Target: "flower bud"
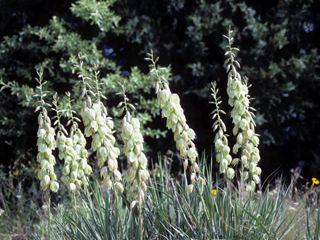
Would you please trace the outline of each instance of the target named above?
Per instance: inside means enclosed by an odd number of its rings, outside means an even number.
[[[255,172],[258,176],[261,175],[262,170],[261,169],[260,167],[256,167]]]
[[[243,179],[246,180],[249,178],[249,172],[248,171],[244,171],[242,175]]]
[[[119,182],[120,180],[121,182],[122,176],[119,170],[115,170],[114,173],[115,181]]]
[[[43,179],[44,179],[44,183],[45,185],[49,185],[50,183],[50,177],[47,175],[45,175]]]
[[[135,200],[133,201],[132,201],[130,205],[130,209],[133,209],[136,205],[136,204],[139,202]]]
[[[253,192],[255,189],[256,185],[254,181],[250,181],[247,185],[246,187],[246,191],[251,192]]]
[[[239,129],[236,125],[233,129],[233,131],[232,131],[234,136],[236,136],[238,133]]]
[[[240,159],[238,158],[234,158],[231,163],[234,167],[235,166],[239,163]]]
[[[253,136],[252,139],[253,144],[256,146],[260,145],[259,144],[259,138],[257,136]]]
[[[191,173],[191,177],[190,175],[191,182],[194,182],[196,178],[196,174],[195,173]]]
[[[188,166],[188,160],[184,160],[183,163],[184,170],[186,170]]]
[[[242,156],[241,157],[241,161],[243,165],[247,165],[247,161],[248,161],[246,156],[244,155]]]
[[[117,170],[117,165],[118,167],[117,162],[117,161],[113,159],[109,159],[108,162],[108,167],[111,172],[115,172],[113,171]]]
[[[141,181],[146,181],[149,177],[149,172],[147,170],[143,169],[139,170],[139,175],[141,179]]]
[[[122,193],[124,189],[122,184],[120,182],[116,182],[114,185],[115,189],[120,192]]]
[[[237,136],[237,144],[241,145],[243,141],[243,136],[240,132]]]
[[[112,187],[112,181],[111,181],[109,176],[107,176],[107,177],[103,179],[103,183],[107,190],[109,191]],[[117,186],[120,187],[121,189],[121,186]]]
[[[221,140],[221,139],[218,138],[215,142],[215,148],[216,150],[220,150],[223,146],[223,144]]]
[[[258,175],[253,175],[252,178],[255,183],[258,184],[260,183],[260,179]]]
[[[235,154],[237,154],[239,150],[240,146],[237,142],[233,147],[232,151],[233,150],[232,152]]]
[[[195,163],[193,163],[192,168],[194,173],[198,173],[200,170],[198,165],[195,161]]]
[[[76,185],[74,183],[70,183],[69,186],[70,191],[73,192],[76,190]]]
[[[227,172],[226,174],[228,179],[233,179],[235,175],[235,172],[233,168],[229,168],[228,167]]]
[[[50,184],[50,190],[53,192],[58,192],[59,187],[59,183],[55,181],[52,181]]]
[[[190,184],[186,186],[186,190],[188,194],[189,192],[189,194],[193,192],[194,186],[193,184]]]

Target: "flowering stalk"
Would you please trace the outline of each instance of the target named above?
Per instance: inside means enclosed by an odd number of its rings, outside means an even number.
[[[59,158],[64,161],[63,173],[64,177],[64,182],[68,187],[68,189],[72,192],[78,189],[83,185],[86,186],[88,185],[88,181],[87,177],[92,171],[91,167],[87,164],[87,158],[88,154],[85,148],[85,140],[83,135],[79,129],[76,129],[74,134],[73,132],[69,138],[62,131],[58,132],[57,141],[59,152]]]
[[[235,175],[235,170],[231,167],[232,162],[232,158],[230,154],[230,149],[226,133],[226,127],[220,116],[221,114],[225,114],[226,113],[222,110],[220,108],[221,101],[219,96],[218,95],[218,90],[215,83],[212,83],[211,92],[211,94],[213,99],[212,103],[216,106],[212,113],[213,115],[213,120],[215,120],[213,127],[216,132],[214,143],[215,143],[216,159],[216,160],[219,164],[219,171],[221,174],[225,174],[228,179],[233,179]]]
[[[56,122],[58,129],[57,140],[57,144],[59,152],[59,158],[64,161],[63,173],[64,177],[63,181],[67,185],[69,190],[73,192],[80,188],[82,186],[88,186],[88,181],[87,177],[92,171],[91,167],[88,165],[87,161],[88,153],[85,147],[86,145],[86,141],[82,133],[78,127],[77,122],[81,119],[76,118],[72,109],[71,102],[70,93],[67,93],[68,99],[67,111],[66,111],[70,118],[67,125],[72,124],[70,136],[67,136],[68,134],[65,128],[61,125],[60,120],[61,117],[58,108],[57,98],[55,94],[53,103],[55,108],[53,109],[56,113]]]
[[[98,76],[98,71],[95,74],[95,94],[91,90],[91,85],[87,81],[91,79],[81,74],[78,75],[82,78],[84,87],[84,94],[86,97],[86,101],[81,112],[82,119],[85,126],[85,135],[92,138],[91,148],[96,152],[96,156],[98,161],[98,165],[100,169],[100,174],[107,189],[109,190],[113,187],[121,192],[123,191],[123,186],[121,182],[122,175],[118,169],[118,164],[117,159],[121,151],[115,145],[116,140],[113,134],[114,123],[111,117],[108,117],[106,108],[101,101],[101,98],[104,97],[100,91]],[[94,103],[91,102],[90,92],[96,99]]]
[[[122,131],[121,136],[124,143],[124,152],[127,158],[128,162],[128,166],[126,174],[126,177],[130,194],[132,195],[134,199],[131,205],[132,207],[137,203],[141,205],[144,200],[145,193],[147,189],[147,181],[149,178],[149,173],[147,167],[147,159],[143,151],[143,146],[144,140],[140,128],[140,123],[138,118],[131,117],[130,113],[128,111],[123,119],[122,124]]]
[[[73,147],[73,142],[71,137],[67,137],[63,132],[59,131],[57,135],[57,145],[59,152],[59,158],[64,161],[63,173],[64,177],[63,182],[67,185],[69,190],[71,191],[75,191],[77,184],[79,187],[82,183],[78,180],[78,176],[77,172],[78,168],[78,165],[76,157],[76,153]]]
[[[241,150],[240,155],[241,155],[242,175],[243,180],[247,182],[246,187],[247,191],[254,191],[256,186],[260,181],[261,169],[257,166],[260,159],[260,155],[258,147],[259,143],[258,135],[255,132],[254,113],[250,110],[255,110],[250,105],[250,98],[249,98],[247,81],[241,78],[241,76],[237,70],[240,66],[239,62],[235,59],[236,53],[240,49],[232,47],[234,39],[232,36],[232,32],[229,28],[228,36],[224,36],[228,41],[225,54],[227,57],[226,62],[228,77],[227,92],[229,99],[228,103],[232,108],[231,115],[234,126],[233,133],[236,137],[237,141],[233,148],[233,153],[236,154]]]
[[[37,134],[37,145],[38,149],[37,160],[40,165],[40,169],[37,174],[38,179],[39,177],[41,189],[45,191],[49,189],[54,192],[57,192],[59,188],[59,184],[57,181],[57,177],[54,171],[54,167],[56,163],[55,157],[52,152],[56,146],[55,136],[55,132],[51,125],[51,121],[47,113],[46,107],[50,107],[50,105],[44,102],[44,97],[47,93],[43,91],[43,85],[47,82],[42,82],[42,76],[43,72],[41,71],[37,73],[39,77],[37,80],[38,84],[39,95],[40,99],[38,107],[36,108],[36,112],[40,111],[38,118],[38,124],[39,126]]]
[[[150,175],[147,166],[147,159],[143,151],[144,147],[144,141],[143,136],[140,129],[140,122],[138,118],[132,117],[128,108],[134,109],[133,105],[130,104],[124,90],[124,85],[122,85],[122,94],[124,98],[124,101],[118,105],[123,106],[125,112],[125,116],[123,117],[121,130],[122,128],[121,136],[124,143],[124,152],[127,158],[127,163],[128,165],[126,173],[127,187],[129,194],[132,198],[131,207],[132,208],[138,203],[140,208],[144,200],[145,194],[147,190],[147,181]]]
[[[192,192],[193,188],[193,184],[197,178],[197,174],[199,171],[199,167],[196,161],[198,157],[198,154],[194,142],[195,136],[195,132],[188,126],[184,112],[180,104],[180,99],[178,95],[171,93],[166,77],[162,74],[164,69],[165,68],[157,68],[156,66],[157,58],[155,61],[153,58],[152,52],[147,60],[151,61],[151,68],[150,73],[152,77],[156,79],[156,91],[159,104],[162,111],[162,116],[167,120],[166,122],[167,128],[171,129],[174,135],[174,139],[176,143],[176,146],[181,156],[184,160],[183,164],[185,172],[188,169],[191,175],[190,174],[191,183],[187,187],[188,192]]]
[[[37,176],[40,180],[40,185],[42,190],[46,190],[49,189],[54,192],[57,192],[59,188],[59,184],[58,184],[56,175],[54,171],[54,167],[56,163],[55,158],[52,153],[56,146],[55,137],[55,131],[51,126],[51,122],[49,116],[48,118],[47,113],[48,112],[44,111],[39,114],[38,121],[39,127],[37,135],[38,139],[37,141],[38,151],[37,160],[40,165],[40,169]]]

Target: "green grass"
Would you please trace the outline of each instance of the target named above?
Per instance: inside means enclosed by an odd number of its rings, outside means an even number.
[[[130,204],[126,199],[126,194],[120,195],[103,192],[98,183],[93,184],[92,188],[78,195],[71,198],[72,200],[51,209],[50,221],[48,227],[48,219],[43,219],[35,228],[34,239],[44,239],[50,235],[50,239],[169,239],[300,239],[320,239],[320,215],[317,205],[317,191],[312,189],[303,194],[299,193],[293,194],[294,184],[286,187],[280,185],[272,190],[267,189],[263,192],[249,194],[238,190],[229,184],[223,189],[213,183],[209,176],[205,185],[197,185],[192,194],[188,194],[180,183],[171,177],[166,169],[159,168],[153,175],[149,183],[149,188],[145,202],[142,208],[142,229],[138,228],[140,217],[138,208],[130,209]],[[213,196],[210,191],[213,187],[217,188],[217,195]]]

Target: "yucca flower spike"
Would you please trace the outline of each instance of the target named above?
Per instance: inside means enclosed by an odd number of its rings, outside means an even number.
[[[129,194],[132,200],[131,203],[131,207],[134,207],[137,202],[140,206],[143,203],[147,189],[147,182],[149,178],[148,163],[147,159],[143,151],[144,149],[144,140],[140,128],[140,122],[138,118],[132,117],[128,110],[122,120],[121,132],[121,136],[124,143],[124,152],[127,158],[128,164],[127,170],[125,175],[127,182],[127,186]]]
[[[171,92],[165,72],[165,68],[158,68],[156,65],[157,59],[154,59],[152,53],[150,53],[147,58],[151,63],[150,67],[150,71],[151,77],[155,79],[156,83],[156,91],[158,102],[160,108],[162,113],[162,117],[166,118],[166,124],[167,128],[173,132],[174,138],[175,143],[180,155],[183,159],[183,163],[184,171],[189,170],[190,174],[190,184],[189,182],[186,188],[188,192],[192,192],[194,187],[193,185],[198,178],[197,175],[199,171],[199,167],[197,161],[198,157],[198,153],[195,146],[194,141],[196,136],[195,132],[191,129],[187,123],[185,115],[180,103],[180,99],[179,95]]]
[[[216,87],[216,83],[212,83],[211,88],[211,93],[213,100],[211,103],[214,104],[215,109],[212,112],[212,117],[214,121],[213,128],[216,133],[214,143],[216,155],[216,160],[219,164],[219,172],[227,177],[227,179],[233,179],[235,175],[235,171],[232,167],[233,160],[230,154],[230,149],[226,133],[226,127],[224,123],[221,118],[221,114],[225,114],[226,113],[222,110],[220,108],[221,101],[218,95],[218,90]]]
[[[118,169],[118,164],[117,159],[120,153],[120,149],[115,146],[116,140],[114,136],[114,124],[112,118],[107,116],[107,111],[102,102],[97,101],[91,105],[85,104],[85,105],[81,113],[82,119],[85,126],[85,135],[92,138],[91,148],[96,151],[96,155],[100,169],[100,174],[107,189],[110,189],[114,186],[118,191],[123,191],[123,187],[121,183],[121,179],[122,177],[120,172]],[[87,103],[92,101],[90,99]]]
[[[234,154],[238,154],[240,151],[240,159],[243,171],[241,177],[246,183],[246,191],[254,191],[256,187],[260,182],[261,169],[258,166],[260,158],[260,153],[258,148],[259,142],[259,138],[255,131],[255,126],[253,109],[250,105],[250,100],[248,82],[246,78],[242,78],[238,70],[240,66],[239,62],[235,59],[236,53],[240,50],[232,46],[234,39],[232,36],[232,30],[229,29],[228,36],[224,36],[228,42],[225,54],[227,58],[225,62],[227,70],[228,76],[227,93],[229,97],[228,103],[232,108],[231,115],[234,126],[233,133],[236,137],[237,143],[233,146],[232,150]],[[236,164],[239,160],[234,160]]]
[[[51,121],[49,117],[48,118],[47,113],[44,109],[39,115],[38,119],[38,123],[39,127],[37,135],[37,143],[38,149],[37,160],[40,165],[40,169],[37,175],[40,180],[41,189],[45,191],[49,189],[54,192],[57,192],[59,188],[59,184],[57,181],[57,177],[54,171],[54,169],[56,162],[54,155],[52,153],[56,146],[55,136],[55,132],[51,125]]]

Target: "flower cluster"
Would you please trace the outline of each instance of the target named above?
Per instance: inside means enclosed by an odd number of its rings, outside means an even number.
[[[74,148],[74,145],[71,137],[66,137],[64,133],[59,131],[57,135],[57,147],[59,151],[59,158],[64,161],[63,173],[64,177],[64,181],[65,183],[68,187],[70,191],[74,191],[76,190],[76,186],[80,186],[81,182],[78,178],[78,167],[79,165],[77,160],[77,154]]]
[[[215,136],[215,142],[216,160],[219,164],[219,172],[226,175],[228,179],[233,179],[235,175],[235,171],[231,166],[232,162],[233,164],[232,158],[230,154],[230,148],[228,144],[228,140],[226,134],[225,135],[226,129],[226,127],[220,116],[220,114],[224,114],[224,113],[220,108],[220,102],[221,104],[220,98],[218,95],[218,91],[216,87],[215,83],[212,83],[211,92],[211,94],[213,98],[213,102],[212,102],[215,106],[215,108],[213,112],[212,111],[213,116],[213,120],[215,120],[213,127],[217,132]]]
[[[83,135],[79,129],[76,129],[75,133],[70,137],[65,136],[64,132],[58,132],[57,141],[57,145],[59,152],[59,158],[64,161],[63,173],[64,177],[64,182],[72,192],[84,185],[84,186],[88,185],[87,175],[89,175],[92,171],[91,167],[87,164],[87,158],[88,154],[86,148],[85,150],[86,141]]]
[[[188,125],[185,117],[184,112],[180,104],[180,97],[176,94],[172,94],[167,83],[164,83],[162,89],[158,89],[157,95],[160,107],[162,111],[162,116],[166,118],[167,120],[166,124],[168,128],[172,130],[176,144],[176,146],[180,154],[184,159],[183,165],[185,170],[189,167],[191,174],[191,183],[188,187],[188,190],[191,192],[193,188],[193,184],[196,179],[196,173],[200,170],[196,161],[198,154],[193,141],[195,138],[195,133]]]
[[[38,151],[37,160],[40,165],[40,169],[37,175],[40,180],[40,185],[42,190],[47,190],[49,189],[54,192],[57,192],[59,188],[59,183],[57,182],[57,178],[55,173],[54,168],[56,161],[54,156],[52,152],[56,146],[55,136],[55,132],[51,125],[50,119],[47,115],[46,111],[44,111],[39,114],[38,120],[39,128],[37,134],[38,140],[37,138],[37,143]]]
[[[111,118],[107,116],[107,110],[100,101],[95,102],[97,103],[89,104],[87,103],[81,113],[82,118],[85,126],[85,134],[87,137],[92,136],[92,142],[91,146],[94,151],[96,151],[96,155],[100,169],[100,173],[107,188],[107,189],[111,189],[113,185],[118,191],[123,191],[123,187],[120,181],[122,177],[120,172],[118,169],[118,164],[117,159],[120,153],[119,148],[115,147],[116,138],[113,135],[114,124]],[[106,162],[108,166],[104,166]]]
[[[74,134],[73,135],[73,139],[74,147],[76,151],[78,160],[79,161],[78,172],[79,179],[84,186],[88,186],[88,176],[92,173],[92,169],[90,165],[88,163],[88,152],[86,148],[86,140],[82,132],[77,127]]]
[[[147,159],[143,151],[143,145],[144,141],[140,129],[140,123],[138,118],[131,117],[130,113],[128,111],[123,119],[122,124],[122,131],[121,136],[124,143],[124,152],[127,158],[128,162],[128,166],[126,174],[126,178],[128,182],[128,188],[130,192],[135,198],[131,205],[133,207],[137,203],[142,205],[147,187],[147,181],[149,178],[149,173],[147,167]]]
[[[232,159],[232,158],[230,154],[230,148],[228,145],[228,141],[226,136],[222,130],[220,129],[217,133],[215,137],[216,160],[219,164],[219,172],[223,174],[225,174],[228,179],[233,179],[235,175],[235,170],[231,167]]]
[[[241,78],[241,76],[237,70],[240,66],[238,62],[235,59],[235,53],[238,49],[232,47],[233,38],[230,36],[232,32],[230,30],[227,38],[229,42],[226,53],[227,57],[226,64],[227,64],[228,76],[227,92],[229,99],[229,104],[232,108],[231,115],[234,126],[233,133],[236,137],[237,142],[233,147],[233,153],[236,154],[241,150],[241,158],[240,160],[244,170],[243,175],[243,179],[248,182],[246,187],[248,191],[254,191],[256,184],[260,183],[260,179],[261,169],[257,166],[260,159],[260,155],[258,147],[259,143],[259,139],[255,131],[254,115],[251,110],[248,89],[247,81]]]

